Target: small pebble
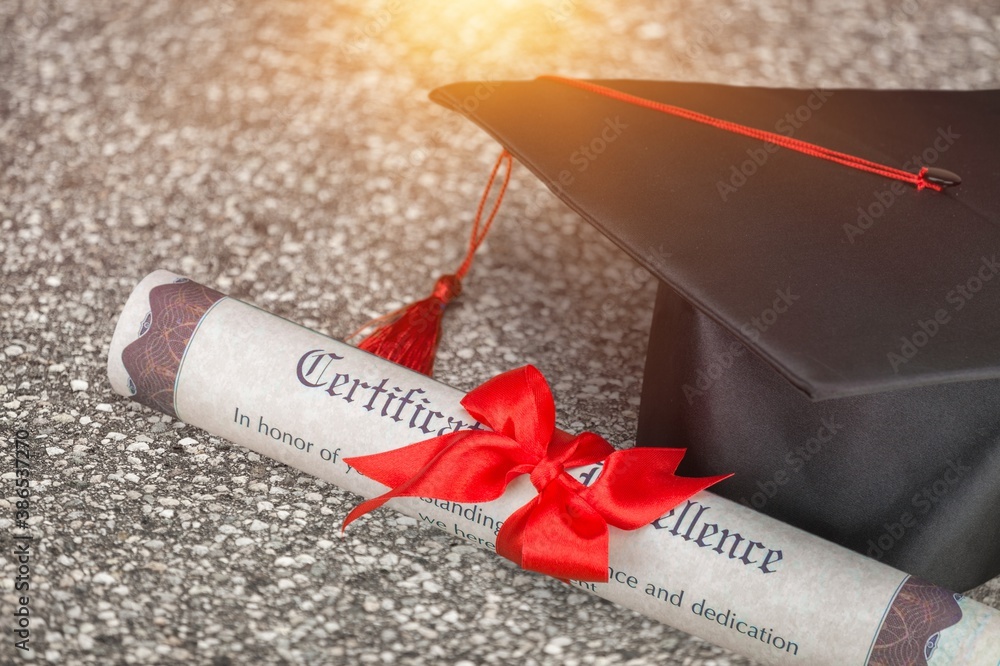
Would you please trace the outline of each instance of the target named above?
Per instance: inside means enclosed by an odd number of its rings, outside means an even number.
[[[560,636],[552,639],[546,644],[543,650],[546,654],[553,655],[557,655],[562,654],[564,648],[573,643],[571,638],[564,636]]]

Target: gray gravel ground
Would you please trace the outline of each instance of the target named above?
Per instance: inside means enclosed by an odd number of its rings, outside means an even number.
[[[333,336],[430,289],[436,271],[452,267],[463,251],[469,215],[497,149],[482,133],[425,100],[429,88],[455,80],[525,78],[548,72],[597,77],[663,78],[777,86],[983,88],[1000,86],[1000,7],[978,2],[737,2],[566,0],[371,1],[224,0],[131,2],[0,0],[0,254],[4,270],[0,302],[0,432],[29,428],[34,459],[32,640],[34,661],[59,664],[621,664],[750,665],[750,661],[539,576],[383,511],[340,536],[338,523],[358,498],[111,394],[103,369],[113,322],[135,281],[157,266],[171,269]],[[559,203],[523,169],[517,169],[501,220],[466,283],[466,295],[449,313],[437,377],[465,390],[511,366],[534,362],[552,380],[564,428],[593,429],[624,445],[634,432],[646,337],[655,287],[648,275]],[[5,610],[12,601],[12,462],[9,449],[0,465],[0,570]],[[14,663],[7,610],[2,611],[0,664]],[[1000,607],[1000,578],[974,591],[974,597]]]

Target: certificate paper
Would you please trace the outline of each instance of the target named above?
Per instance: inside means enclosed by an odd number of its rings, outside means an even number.
[[[708,492],[701,492],[644,528],[627,533],[610,527],[609,583],[571,582],[576,586],[763,663],[844,666],[963,665],[1000,666],[1000,612],[920,580]],[[482,427],[459,404],[464,394],[429,378],[302,327],[164,270],[148,275],[131,294],[117,325],[109,352],[108,371],[114,390],[198,427],[367,498],[386,490],[347,465],[343,458],[381,452],[456,430]],[[529,480],[522,475],[497,501],[467,505],[424,498],[393,499],[390,507],[491,551],[503,520],[535,495]],[[585,484],[601,472],[598,465],[570,471]]]

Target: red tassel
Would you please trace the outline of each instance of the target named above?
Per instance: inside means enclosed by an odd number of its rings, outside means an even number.
[[[439,343],[443,313],[448,303],[461,292],[461,283],[453,274],[439,277],[432,295],[385,316],[388,322],[379,327],[359,344],[359,348],[429,376],[432,374],[436,351]]]
[[[441,324],[446,305],[461,293],[461,282],[471,265],[475,252],[482,243],[496,216],[509,182],[512,164],[511,154],[504,149],[494,166],[481,198],[476,214],[465,259],[455,273],[439,277],[431,296],[371,321],[351,337],[372,326],[378,327],[357,346],[361,349],[429,376],[432,372],[441,332]],[[505,165],[506,169],[501,188],[485,223],[482,223],[482,214],[500,168]]]

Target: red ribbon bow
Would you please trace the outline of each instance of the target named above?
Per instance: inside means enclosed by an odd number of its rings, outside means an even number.
[[[539,494],[504,521],[496,539],[496,552],[524,568],[563,579],[604,582],[608,581],[608,525],[630,531],[650,523],[686,499],[729,475],[700,478],[677,477],[673,473],[684,454],[684,449],[634,448],[618,451],[597,434],[586,432],[573,436],[555,428],[555,407],[551,393],[542,373],[530,365],[501,374],[467,394],[460,404],[474,417],[493,431],[467,430],[447,434],[379,454],[348,458],[344,460],[364,475],[392,488],[387,493],[359,504],[347,516],[342,527],[393,498],[415,496],[458,502],[484,503],[498,498],[517,475],[528,474]],[[567,473],[565,469],[602,462],[604,466],[596,481],[588,487]]]

